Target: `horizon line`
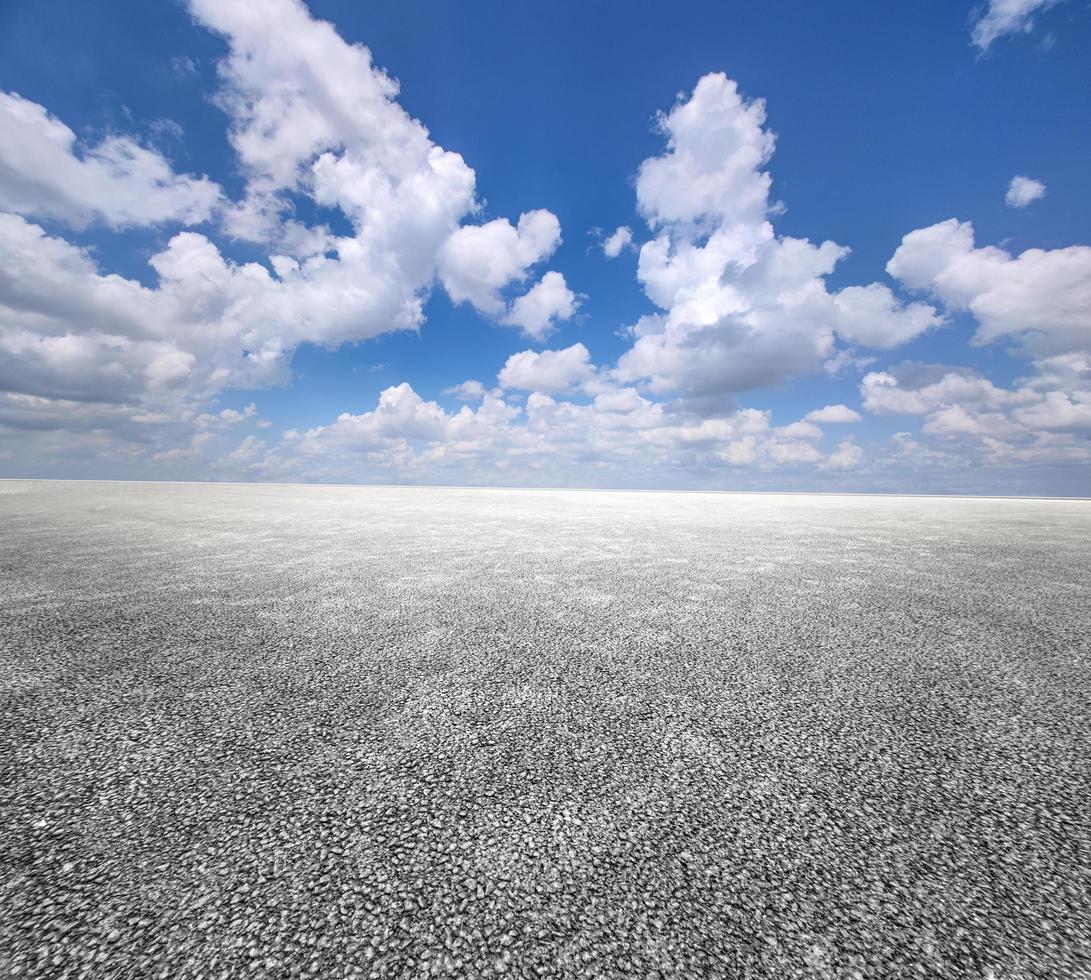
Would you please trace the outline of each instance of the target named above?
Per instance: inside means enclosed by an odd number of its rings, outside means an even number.
[[[1091,502],[1091,496],[989,494],[896,491],[774,490],[709,489],[655,489],[651,488],[518,486],[454,484],[321,483],[316,482],[304,483],[252,481],[174,480],[47,477],[0,477],[1,482],[95,483],[259,487],[283,487],[353,489],[459,490],[494,491],[624,493],[816,496],[849,496],[1003,500],[1031,500]]]

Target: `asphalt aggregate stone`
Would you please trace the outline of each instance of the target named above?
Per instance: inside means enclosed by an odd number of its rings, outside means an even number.
[[[1031,980],[1091,976],[1091,501],[1056,500],[37,482],[0,481],[0,977],[36,978],[658,977]]]

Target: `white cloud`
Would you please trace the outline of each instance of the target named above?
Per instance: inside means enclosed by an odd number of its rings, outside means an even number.
[[[478,401],[484,398],[486,391],[485,387],[477,380],[470,379],[450,387],[443,390],[442,394],[454,396],[460,400],[469,401]]]
[[[250,220],[249,234],[262,230],[275,234],[275,219],[287,204],[281,192],[297,190],[312,194],[319,202],[339,205],[352,217],[358,236],[371,240],[390,239],[417,246],[427,255],[473,205],[474,174],[459,155],[432,145],[426,129],[397,105],[398,84],[374,64],[368,48],[345,42],[329,23],[313,18],[300,0],[268,0],[258,8],[242,0],[190,0],[189,6],[197,21],[225,37],[230,51],[218,68],[223,84],[218,100],[231,119],[230,139],[248,182],[244,213]]]
[[[1004,467],[1091,463],[1091,448],[1086,437],[1091,409],[1091,357],[1081,353],[1054,354],[1033,362],[1034,374],[1005,389],[965,368],[909,362],[866,375],[861,385],[862,404],[873,414],[916,416],[921,422],[920,440],[901,432],[888,452],[869,465],[867,449],[851,439],[841,440],[831,452],[822,452],[820,423],[841,424],[861,421],[859,413],[842,404],[825,406],[786,426],[771,427],[769,413],[751,409],[725,412],[714,418],[694,414],[686,398],[656,402],[635,386],[619,385],[614,372],[596,368],[586,347],[580,343],[558,351],[525,351],[510,357],[498,376],[501,388],[530,391],[523,408],[482,390],[482,406],[449,414],[403,385],[385,391],[375,411],[342,418],[301,435],[291,434],[259,464],[264,475],[302,474],[325,479],[361,466],[390,478],[519,482],[535,484],[562,482],[656,482],[656,474],[686,472],[695,480],[707,481],[720,471],[781,474],[778,479],[799,479],[802,473],[837,484],[838,475],[860,469],[871,474],[878,465],[935,471],[982,465]]]
[[[591,380],[596,373],[588,350],[581,342],[564,349],[540,351],[524,351],[510,356],[498,375],[499,384],[505,388],[554,393],[570,390]]]
[[[820,439],[824,436],[822,430],[810,420],[800,420],[785,426],[779,427],[773,430],[777,436],[789,439]]]
[[[280,450],[282,457],[287,454],[292,461],[311,459],[323,465],[332,454],[347,453],[359,461],[376,466],[400,468],[423,463],[434,464],[490,451],[517,410],[493,395],[487,395],[476,410],[464,405],[457,413],[447,413],[436,403],[423,400],[407,383],[383,390],[375,410],[356,415],[344,413],[332,425],[316,427],[301,434],[288,435]],[[269,465],[278,465],[275,457]]]
[[[219,67],[222,87],[217,99],[230,118],[229,136],[246,180],[245,196],[228,210],[225,222],[230,233],[264,243],[286,257],[277,264],[278,275],[307,309],[288,309],[300,324],[293,332],[306,333],[312,303],[328,326],[313,341],[332,344],[421,325],[423,297],[434,280],[438,251],[475,207],[475,174],[459,155],[433,144],[423,124],[411,118],[397,102],[398,84],[375,65],[366,46],[346,43],[329,23],[314,19],[299,0],[270,0],[258,9],[240,0],[190,0],[195,19],[225,37],[229,51]],[[307,226],[289,218],[289,192],[308,196],[318,205],[340,209],[352,224],[352,236],[335,237],[323,225]]]
[[[851,347],[837,352],[823,363],[823,371],[831,375],[836,375],[848,370],[861,371],[876,362],[877,358],[871,355],[860,355]]]
[[[912,340],[940,324],[942,320],[931,306],[923,303],[901,304],[886,285],[875,283],[865,287],[847,287],[832,296],[836,312],[836,331],[843,339],[879,349],[889,349]]]
[[[176,176],[162,157],[121,136],[81,149],[72,132],[36,105],[9,95],[0,104],[0,207],[56,217],[78,224],[97,219],[112,225],[203,219],[220,206],[228,232],[265,244],[269,262],[231,262],[207,234],[176,233],[149,261],[159,281],[149,286],[101,271],[90,254],[14,214],[0,214],[0,390],[55,402],[55,410],[34,410],[40,421],[63,426],[66,409],[79,429],[91,414],[69,408],[90,401],[120,407],[98,413],[116,428],[150,439],[150,428],[174,439],[172,426],[193,426],[222,389],[284,383],[293,349],[304,341],[331,348],[391,331],[418,329],[442,252],[458,267],[461,221],[476,211],[475,174],[459,156],[431,143],[426,129],[396,103],[397,84],[375,66],[366,47],[346,43],[329,24],[313,19],[299,0],[269,0],[259,10],[241,0],[192,0],[194,18],[223,35],[227,45],[217,100],[230,119],[229,133],[247,189],[241,202],[222,201],[218,187],[202,178]],[[506,228],[516,239],[494,288],[518,278],[560,244],[559,224],[546,210],[525,213],[517,230],[504,220],[485,226]],[[291,218],[290,193],[343,212],[352,230],[344,236]],[[550,310],[548,289],[523,303],[517,315],[531,326],[565,312],[555,293]],[[461,268],[462,279],[472,285],[474,270]]]
[[[1034,15],[1055,5],[1062,0],[988,0],[988,4],[974,23],[971,34],[973,42],[981,51],[986,51],[999,38],[1010,33],[1029,33],[1034,27]]]
[[[905,364],[884,372],[872,372],[865,376],[860,387],[864,407],[867,411],[878,414],[924,415],[938,408],[958,404],[972,404],[985,409],[1006,408],[1035,401],[1038,396],[1029,389],[1013,391],[997,387],[991,381],[963,368],[951,368],[940,365]]]
[[[842,404],[834,404],[810,411],[803,417],[806,421],[825,424],[831,423],[835,424],[856,423],[862,421],[861,415],[852,409]]]
[[[840,443],[834,452],[829,455],[820,465],[823,469],[838,470],[846,470],[858,468],[864,462],[865,454],[862,448],[851,441],[845,440]]]
[[[1019,175],[1012,178],[1005,196],[1005,203],[1011,207],[1021,209],[1046,195],[1046,186],[1041,182],[1031,178]]]
[[[768,444],[767,451],[774,462],[782,464],[791,463],[818,463],[822,461],[822,456],[818,449],[809,442],[792,440],[784,441],[774,440]]]
[[[1040,355],[1091,349],[1091,246],[1074,246],[1049,250],[1028,249],[1016,257],[996,246],[975,247],[973,225],[953,219],[906,234],[887,266],[888,272],[912,289],[929,292],[954,312],[969,311],[979,323],[975,341],[985,343],[1009,336],[1018,339]]]
[[[237,425],[247,421],[251,421],[260,426],[265,421],[258,418],[256,403],[250,402],[242,412],[229,408],[224,409],[217,413],[203,413],[194,420],[196,426],[201,429],[219,429]]]
[[[268,450],[266,443],[254,435],[247,435],[238,446],[227,455],[226,460],[231,464],[247,466],[257,463],[262,454]]]
[[[1066,392],[1057,390],[1045,392],[1040,402],[1016,410],[1011,414],[1014,421],[1035,430],[1051,430],[1091,432],[1091,385],[1084,389],[1071,392]]]
[[[163,156],[127,137],[111,136],[88,148],[78,144],[75,133],[40,105],[12,93],[0,93],[0,209],[32,217],[54,218],[81,229],[95,219],[116,228],[173,221],[191,225],[209,219],[222,196],[219,186],[207,178],[176,174]]]
[[[110,404],[136,403],[142,392],[188,375],[193,365],[192,354],[181,351],[170,337],[160,296],[132,281],[115,276],[101,276],[86,253],[17,216],[0,213],[0,390],[68,401],[98,401]]]
[[[159,278],[158,287],[150,288],[116,275],[102,275],[88,254],[17,216],[0,214],[0,348],[10,356],[10,374],[0,366],[0,385],[47,396],[156,401],[155,389],[184,383],[191,398],[199,400],[227,386],[259,386],[287,380],[289,353],[303,340],[330,346],[392,330],[413,328],[421,321],[421,300],[375,270],[353,239],[339,239],[337,258],[317,257],[303,264],[280,263],[277,278],[263,265],[229,263],[205,236],[185,231],[149,260]]]
[[[957,446],[961,460],[977,458],[991,464],[1062,462],[1091,462],[1091,444],[1081,433],[1091,432],[1091,362],[1087,357],[1067,355],[1033,363],[1037,373],[1009,389],[1000,387],[966,369],[906,363],[888,371],[868,374],[860,385],[865,409],[882,415],[909,415],[922,417],[922,434],[949,446]]]
[[[906,307],[881,283],[829,293],[824,280],[849,250],[828,241],[818,245],[806,240],[777,236],[770,220],[780,209],[769,202],[770,175],[762,169],[772,154],[775,138],[765,128],[764,102],[742,98],[734,81],[719,73],[702,77],[691,95],[659,120],[668,145],[665,154],[645,161],[637,174],[637,196],[639,209],[658,236],[641,247],[637,274],[648,296],[664,313],[645,318],[632,329],[633,347],[618,360],[618,380],[646,383],[651,390],[701,398],[743,391],[819,370],[836,355],[836,337],[886,349],[912,339],[940,322],[933,309],[920,303]]]
[[[319,304],[338,293],[349,307],[353,296],[368,300],[390,329],[415,328],[422,321],[421,298],[436,274],[455,303],[468,301],[479,311],[498,318],[508,311],[500,290],[525,280],[531,267],[551,255],[561,242],[557,218],[545,209],[526,212],[515,227],[506,218],[460,227],[460,221],[476,210],[474,173],[459,155],[432,144],[424,127],[397,104],[398,84],[374,65],[368,48],[344,42],[330,24],[313,19],[298,0],[270,0],[257,15],[250,5],[233,0],[191,0],[195,17],[227,38],[231,50],[220,71],[225,83],[219,100],[232,119],[230,137],[247,180],[246,197],[230,210],[227,225],[234,234],[264,242],[304,261],[303,275],[322,253],[335,252],[340,271],[328,271]],[[352,221],[353,237],[341,240],[319,225],[310,228],[285,218],[289,192],[308,195],[319,205],[338,208]],[[531,322],[536,311],[533,301],[509,314]],[[294,276],[294,267],[282,257],[277,268],[281,278]]]
[[[195,433],[186,445],[156,452],[152,455],[156,461],[168,463],[192,463],[202,459],[203,452],[212,441],[214,437],[212,433],[205,431],[200,431]]]
[[[506,219],[497,219],[482,225],[469,225],[456,230],[442,246],[439,255],[439,277],[452,300],[457,303],[468,301],[480,312],[496,316],[503,314],[506,305],[499,291],[510,283],[524,281],[531,267],[552,255],[561,241],[559,223],[555,215],[545,209],[522,213],[516,228]]]
[[[761,169],[772,156],[775,138],[765,127],[765,101],[758,99],[747,102],[740,94],[736,83],[720,72],[702,76],[688,100],[678,102],[669,113],[659,116],[660,127],[668,141],[667,153],[644,161],[637,175],[638,207],[653,228],[676,224],[693,225],[712,230],[719,227],[761,225],[767,213],[770,176]]]
[[[602,248],[603,252],[607,258],[616,258],[620,254],[622,250],[629,247],[632,241],[633,235],[632,230],[626,226],[620,226],[602,242]]]
[[[845,468],[859,461],[862,451],[842,445],[827,458],[815,447],[808,423],[794,436],[790,427],[771,430],[768,413],[749,409],[718,419],[701,419],[670,411],[632,389],[604,385],[591,402],[581,403],[560,397],[565,371],[546,377],[558,363],[533,352],[523,352],[530,356],[515,363],[532,366],[541,376],[526,385],[553,387],[553,395],[533,389],[522,409],[490,393],[476,410],[466,406],[449,414],[404,384],[384,390],[375,409],[358,415],[342,414],[335,422],[300,433],[291,432],[260,461],[258,472],[265,476],[335,479],[343,473],[369,473],[402,480],[444,480],[448,474],[475,482],[558,483],[573,478],[585,484],[598,473],[606,483],[631,480],[653,484],[681,468],[706,480],[725,470],[767,472],[784,468],[791,472],[816,474],[822,469]],[[580,350],[572,360],[583,368],[569,373],[586,376],[587,359]]]
[[[552,332],[556,322],[571,319],[579,304],[579,299],[568,287],[562,274],[551,270],[525,294],[513,300],[509,313],[501,321],[506,324],[519,326],[532,338],[540,340]]]

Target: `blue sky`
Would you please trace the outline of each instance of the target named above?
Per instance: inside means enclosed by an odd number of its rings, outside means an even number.
[[[120,3],[12,2],[0,10],[0,475],[36,476],[1087,495],[1091,482],[1090,11],[1076,0],[993,0],[992,4],[391,4],[266,2]],[[602,245],[620,227],[632,236],[611,258]]]

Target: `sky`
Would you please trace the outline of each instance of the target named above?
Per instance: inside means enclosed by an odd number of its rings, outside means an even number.
[[[534,4],[264,0],[3,0],[0,4],[0,477],[17,477],[1091,496],[1091,8],[1082,0],[707,3],[593,2]]]

